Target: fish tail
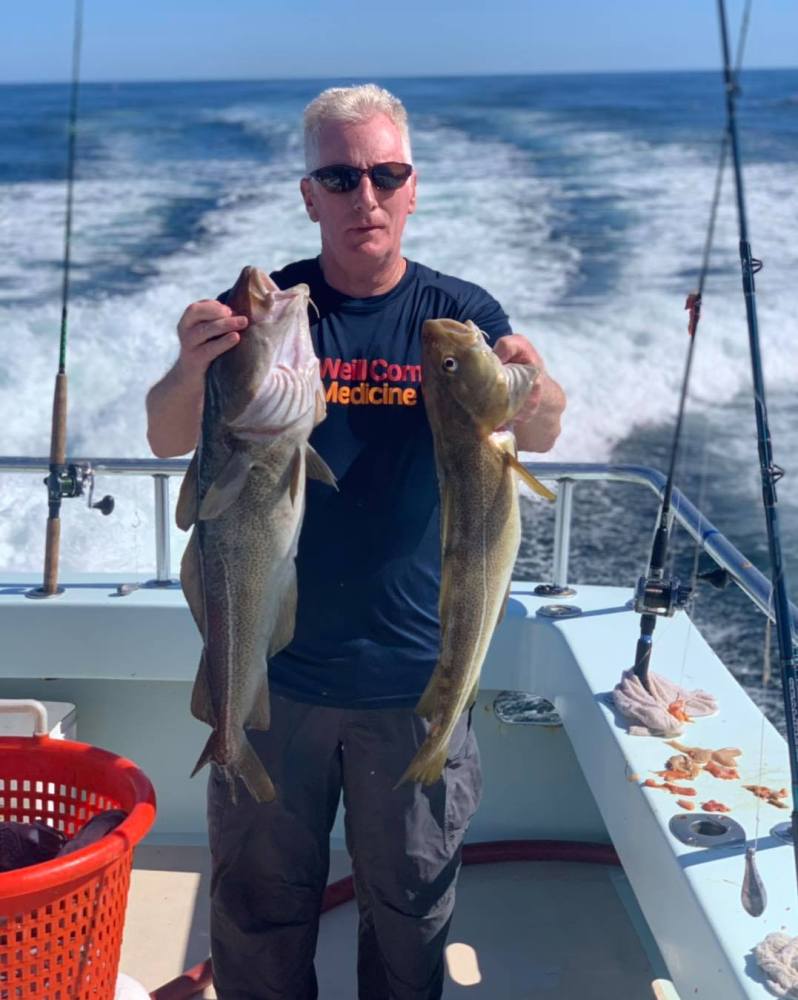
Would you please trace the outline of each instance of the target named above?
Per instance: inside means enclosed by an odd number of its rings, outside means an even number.
[[[445,742],[439,746],[426,743],[421,747],[400,779],[394,787],[397,788],[407,781],[418,781],[426,785],[430,785],[440,779],[447,757],[447,746]]]
[[[236,770],[254,799],[258,802],[269,802],[275,799],[276,795],[274,786],[262,762],[245,736],[242,742],[240,751],[236,765]]]
[[[190,776],[194,777],[205,765],[214,760],[214,756],[216,747],[216,734],[214,730],[210,735],[200,756]]]
[[[231,786],[231,794],[235,803],[234,775],[240,777],[256,802],[272,801],[276,796],[273,784],[264,766],[244,735],[235,763],[226,760],[222,762],[217,752],[217,734],[215,729],[210,735],[191,775],[192,778],[208,763],[214,761],[220,764]]]

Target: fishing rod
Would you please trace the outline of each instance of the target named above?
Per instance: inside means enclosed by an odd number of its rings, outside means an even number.
[[[84,486],[89,485],[89,505],[105,514],[110,514],[113,509],[113,499],[108,495],[97,503],[92,503],[93,487],[93,472],[88,464],[67,464],[66,455],[68,382],[66,370],[67,329],[70,275],[79,86],[83,20],[83,0],[75,0],[72,70],[68,139],[65,237],[58,369],[55,378],[52,413],[49,473],[45,480],[48,496],[48,516],[46,528],[44,571],[42,587],[26,592],[29,597],[52,597],[64,592],[58,585],[58,572],[60,548],[60,512],[62,499],[83,496]]]
[[[677,460],[680,444],[705,282],[708,274],[718,208],[729,145],[728,130],[724,130],[700,269],[696,290],[687,296],[685,308],[689,313],[688,328],[689,344],[685,366],[665,488],[647,574],[639,578],[634,597],[634,610],[641,615],[641,629],[636,648],[633,671],[645,689],[651,694],[649,671],[654,631],[658,616],[671,617],[677,611],[685,608],[692,594],[693,585],[685,585],[676,577],[666,578],[665,573],[672,519],[671,507]],[[748,0],[742,19],[736,57],[737,71],[741,65],[750,16],[750,0]],[[716,581],[716,572],[698,574],[718,586],[725,586],[726,578],[725,574]]]
[[[762,267],[761,262],[753,257],[749,237],[736,116],[736,99],[739,92],[736,76],[730,64],[725,0],[717,0],[724,62],[727,131],[732,157],[737,207],[742,287],[745,302],[754,389],[754,402],[761,481],[772,576],[773,607],[783,691],[793,805],[791,825],[797,877],[798,869],[798,749],[795,742],[798,729],[798,689],[796,683],[796,670],[798,659],[793,638],[787,580],[783,562],[777,506],[776,484],[785,472],[774,462],[767,412],[757,317],[754,276]]]
[[[680,394],[680,398],[670,455],[669,467],[647,575],[638,580],[634,601],[634,610],[641,615],[641,629],[636,648],[633,672],[647,691],[651,693],[649,671],[653,640],[653,634],[658,616],[670,617],[685,607],[692,593],[692,588],[674,577],[666,578],[665,572],[672,519],[671,508],[677,460],[682,433],[690,376],[692,369],[698,324],[700,319],[703,291],[708,271],[716,217],[727,153],[727,142],[725,136],[722,144],[699,278],[696,291],[687,296],[685,307],[689,312],[688,330],[689,344]]]

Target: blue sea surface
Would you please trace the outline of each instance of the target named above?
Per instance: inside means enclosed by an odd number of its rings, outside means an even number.
[[[564,460],[621,461],[666,466],[687,346],[684,305],[700,264],[724,121],[724,96],[720,72],[382,79],[409,108],[420,204],[406,231],[405,252],[431,266],[480,282],[502,302],[517,329],[532,338],[570,398],[562,436],[552,457]],[[85,84],[80,90],[68,365],[71,379],[70,448],[83,454],[147,455],[143,395],[176,356],[175,324],[187,303],[225,289],[247,262],[269,269],[318,252],[318,231],[305,217],[297,186],[303,171],[301,110],[324,86],[357,81],[295,80],[222,82]],[[7,347],[0,359],[1,453],[47,454],[51,379],[55,370],[61,285],[69,86],[63,85],[0,86],[0,229],[6,251],[0,260],[0,311]],[[766,263],[756,283],[775,460],[788,471],[778,490],[786,564],[798,595],[798,495],[794,470],[798,437],[796,276],[798,260],[798,69],[743,72],[739,120],[753,252]],[[765,572],[768,560],[759,479],[750,371],[731,175],[727,171],[701,324],[678,485]],[[578,488],[572,568],[576,579],[630,584],[645,568],[656,505],[616,487]],[[131,568],[152,560],[151,515],[145,487],[122,486],[113,526],[80,511],[66,514],[64,568]],[[702,587],[695,615],[723,656],[773,718],[780,721],[778,685],[761,686],[763,618],[731,591],[711,592]],[[0,528],[0,566],[36,570],[44,522],[41,490],[18,476],[6,484]],[[518,572],[546,577],[550,571],[549,513],[530,501]],[[674,558],[689,577],[693,551],[682,543]]]

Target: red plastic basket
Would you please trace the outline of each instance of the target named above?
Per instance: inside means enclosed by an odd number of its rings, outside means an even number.
[[[40,736],[0,739],[0,821],[45,821],[71,838],[93,815],[108,809],[123,809],[129,816],[113,831],[94,844],[61,858],[0,875],[0,1000],[114,1000],[133,850],[150,828],[155,818],[155,797],[150,781],[132,762],[86,744]]]

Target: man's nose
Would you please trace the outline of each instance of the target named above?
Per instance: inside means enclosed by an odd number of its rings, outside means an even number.
[[[363,174],[355,191],[354,205],[355,209],[370,211],[377,207],[378,203],[375,190],[372,181],[368,174]]]

